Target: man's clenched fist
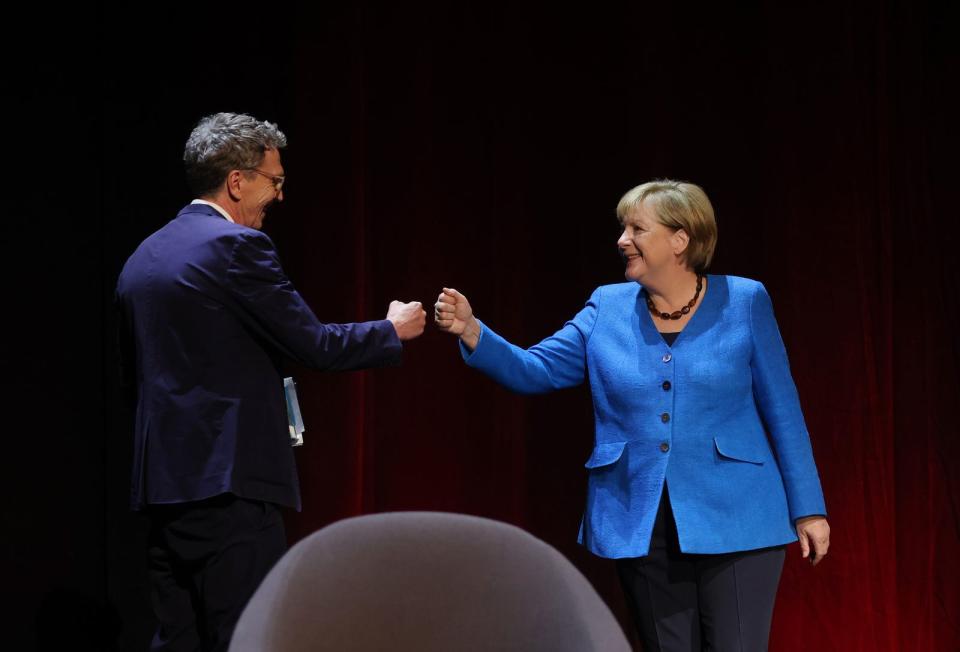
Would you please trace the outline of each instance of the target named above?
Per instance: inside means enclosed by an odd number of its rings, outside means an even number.
[[[424,332],[426,314],[420,302],[413,302],[405,303],[398,301],[391,301],[386,318],[392,322],[400,341],[406,341],[417,337]]]

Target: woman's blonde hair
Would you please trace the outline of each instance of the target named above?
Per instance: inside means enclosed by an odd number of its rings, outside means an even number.
[[[705,272],[712,260],[718,236],[717,227],[713,208],[703,189],[694,184],[666,179],[661,179],[639,185],[626,192],[617,204],[617,216],[622,223],[630,211],[639,207],[644,201],[649,200],[658,222],[672,229],[683,229],[689,237],[689,243],[683,255],[684,261],[688,267],[699,273]]]

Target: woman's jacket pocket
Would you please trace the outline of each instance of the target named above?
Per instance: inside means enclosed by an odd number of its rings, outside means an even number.
[[[627,443],[625,442],[613,442],[609,443],[597,443],[590,457],[587,461],[584,466],[589,469],[593,469],[598,468],[612,464],[619,460]]]
[[[755,442],[745,441],[734,438],[727,438],[715,437],[714,442],[717,452],[721,458],[759,465],[763,465],[768,453],[757,446]]]

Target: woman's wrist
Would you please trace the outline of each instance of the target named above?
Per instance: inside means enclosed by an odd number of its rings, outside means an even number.
[[[479,342],[481,331],[481,326],[475,317],[471,316],[466,325],[463,332],[460,336],[461,340],[466,347],[471,350],[474,350]]]

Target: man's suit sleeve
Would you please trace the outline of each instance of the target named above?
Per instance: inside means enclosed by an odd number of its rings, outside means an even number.
[[[227,290],[237,302],[242,320],[285,355],[309,367],[325,370],[352,370],[399,363],[403,347],[391,322],[382,320],[358,323],[336,324],[321,323],[294,287],[283,271],[272,241],[264,234],[252,230],[241,234],[236,238],[227,274]]]

